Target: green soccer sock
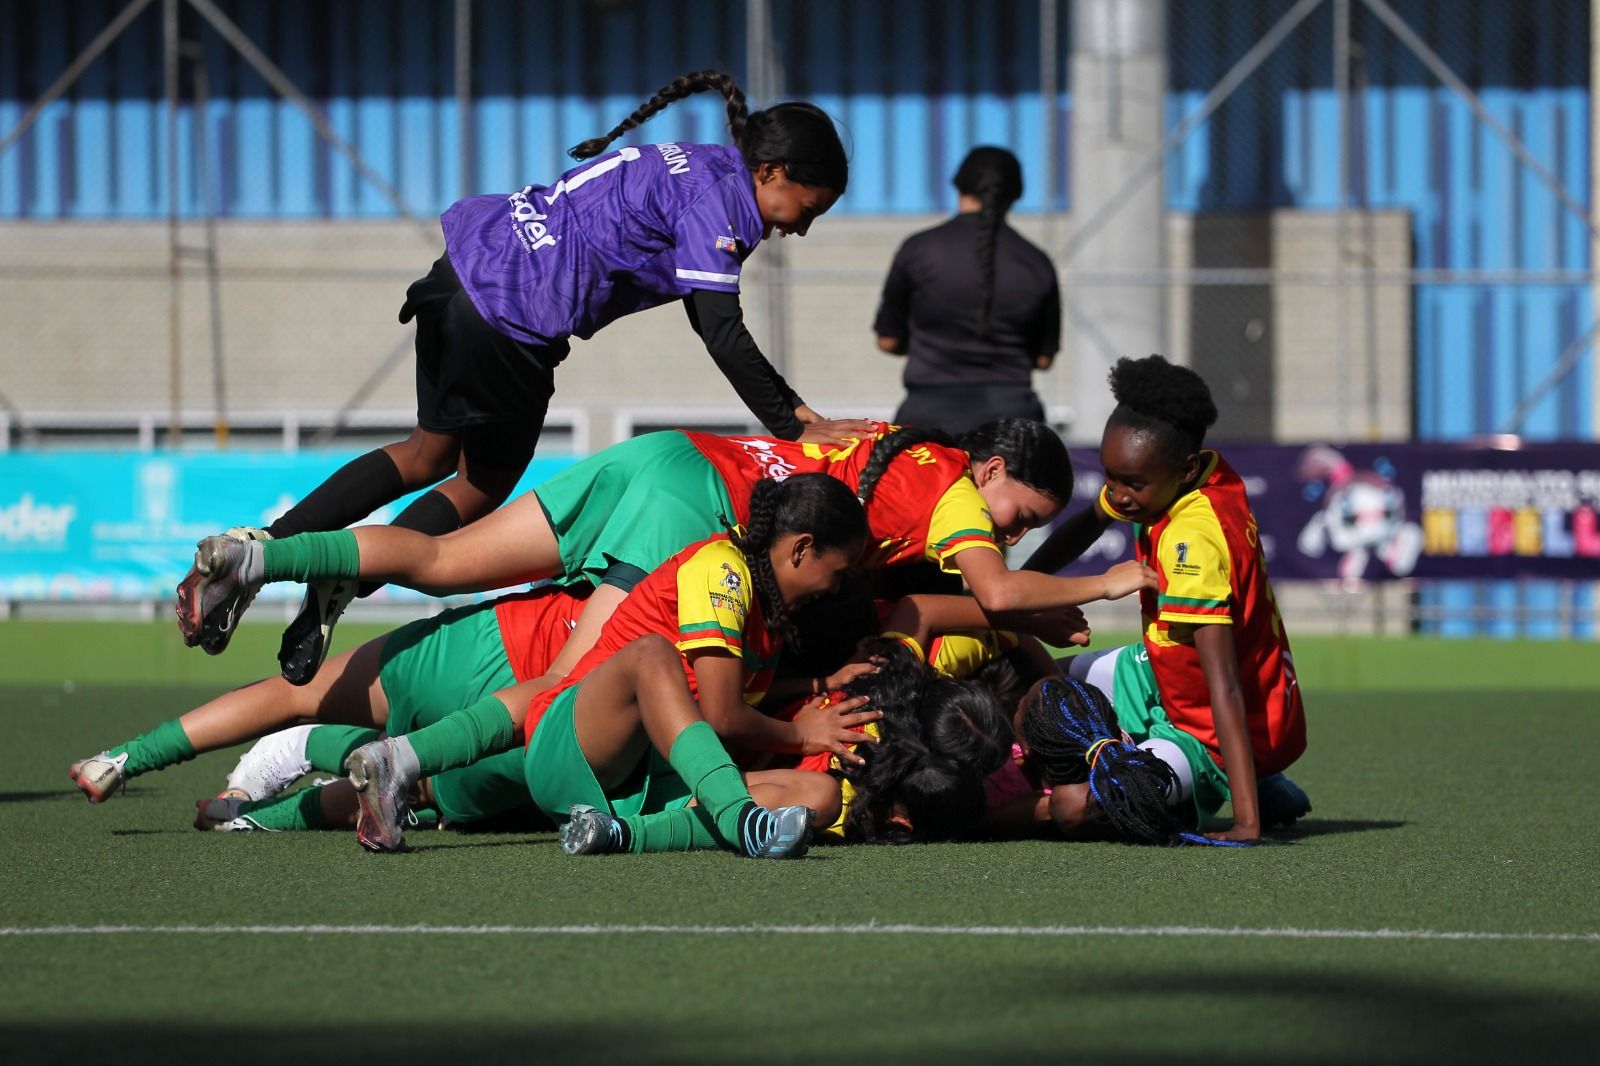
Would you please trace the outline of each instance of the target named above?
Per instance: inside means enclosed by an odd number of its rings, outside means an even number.
[[[149,732],[109,749],[106,754],[114,756],[127,752],[128,758],[123,768],[123,775],[130,778],[148,772],[165,768],[195,758],[196,752],[177,718],[162,723]]]
[[[349,529],[336,531],[303,533],[282,539],[257,542],[261,547],[266,580],[306,582],[334,578],[354,578],[359,576],[359,552],[355,533]]]
[[[321,787],[312,787],[269,799],[242,803],[237,814],[247,819],[261,830],[276,832],[321,830],[329,828],[321,806]]]
[[[745,811],[755,805],[740,773],[710,725],[702,720],[685,727],[673,743],[668,757],[670,764],[689,787],[715,827],[723,845],[734,850],[741,850],[740,822]]]
[[[468,765],[485,756],[508,750],[515,745],[516,729],[506,705],[491,695],[430,725],[404,735],[415,755],[420,775],[426,777]]]
[[[627,816],[621,819],[630,833],[627,850],[633,853],[662,852],[677,852],[693,850],[715,850],[724,846],[714,824],[703,807],[685,807],[644,815]]]
[[[345,759],[360,746],[378,739],[381,735],[380,731],[372,728],[340,725],[319,725],[312,728],[307,735],[305,756],[312,769],[343,775]]]

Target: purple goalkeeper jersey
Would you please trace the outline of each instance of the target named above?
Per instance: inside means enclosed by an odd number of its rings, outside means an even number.
[[[453,204],[441,218],[449,260],[478,311],[494,328],[514,338],[544,345],[572,334],[586,339],[618,317],[684,297],[697,288],[737,293],[741,265],[764,235],[751,176],[737,149],[721,145],[667,143],[623,148],[570,169],[553,185],[530,185],[515,194],[474,196]]]

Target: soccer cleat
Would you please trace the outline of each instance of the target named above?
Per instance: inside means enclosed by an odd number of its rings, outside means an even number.
[[[334,579],[308,584],[300,611],[285,630],[280,648],[279,659],[282,676],[293,685],[302,686],[314,678],[327,654],[334,626],[358,591],[357,581],[345,579]]]
[[[242,756],[227,779],[227,792],[235,792],[248,799],[259,800],[276,796],[301,777],[311,772],[312,767],[306,756],[307,738],[314,725],[302,725],[279,731],[262,738]]]
[[[1311,812],[1312,806],[1305,792],[1281,772],[1257,779],[1259,817],[1262,828],[1287,828],[1301,817]]]
[[[178,587],[176,609],[180,629],[187,646],[200,646],[208,655],[220,654],[230,641],[239,618],[254,599],[260,583],[247,581],[243,574],[249,557],[249,544],[228,534],[205,537],[198,543],[193,566]]]
[[[558,842],[563,852],[569,855],[609,854],[622,850],[623,825],[615,816],[586,804],[578,804],[571,807],[568,821],[559,829]]]
[[[383,739],[361,746],[346,759],[345,766],[358,797],[357,839],[362,846],[374,852],[402,852],[410,850],[405,842],[403,823],[408,812],[407,795],[412,784],[396,764],[393,739]]]
[[[86,796],[90,803],[101,803],[108,799],[117,788],[125,784],[126,778],[124,767],[128,759],[127,752],[112,757],[107,751],[73,763],[69,769],[69,777]]]
[[[741,821],[741,853],[751,858],[799,858],[805,855],[809,847],[815,812],[806,806],[792,805],[769,811],[757,807]]]
[[[269,831],[248,816],[240,814],[240,807],[249,801],[248,797],[224,794],[195,802],[197,813],[193,824],[195,829],[226,832],[233,831]]]

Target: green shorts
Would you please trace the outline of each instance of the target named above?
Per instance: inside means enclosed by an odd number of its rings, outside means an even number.
[[[1164,711],[1146,648],[1142,642],[1123,648],[1114,665],[1112,701],[1120,727],[1137,743],[1153,737],[1166,740],[1178,746],[1189,762],[1194,780],[1191,815],[1191,828],[1199,828],[1231,798],[1226,775],[1216,763],[1203,743],[1172,724]]]
[[[534,490],[556,536],[565,577],[582,577],[597,587],[611,568],[619,563],[631,576],[628,587],[685,546],[722,531],[724,516],[730,524],[737,518],[722,477],[684,434],[672,430],[647,434],[621,442],[570,467]]]
[[[653,747],[629,778],[608,791],[599,784],[576,739],[574,714],[579,685],[574,685],[556,697],[537,725],[527,747],[523,764],[525,787],[541,810],[559,823],[565,822],[573,804],[586,804],[620,817],[656,812],[686,806],[692,798],[689,787]]]
[[[405,625],[388,636],[381,657],[379,678],[390,707],[386,733],[396,737],[435,722],[517,682],[506,655],[493,602],[455,608]],[[463,825],[531,804],[523,778],[520,751],[510,751],[432,778],[436,806],[447,820]]]

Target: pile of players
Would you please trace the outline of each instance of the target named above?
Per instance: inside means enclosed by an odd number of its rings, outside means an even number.
[[[186,641],[219,653],[264,581],[394,582],[431,592],[485,590],[533,580],[539,587],[412,623],[325,662],[303,686],[278,677],[235,691],[73,766],[73,778],[92,801],[108,799],[125,779],[259,736],[221,794],[198,803],[198,828],[280,830],[350,827],[371,850],[405,850],[405,826],[420,816],[455,826],[540,814],[558,827],[569,853],[720,848],[762,858],[802,855],[816,836],[889,843],[1045,833],[1146,843],[1247,843],[1310,809],[1282,772],[1305,748],[1302,702],[1240,478],[1203,440],[1217,412],[1200,377],[1155,356],[1119,362],[1110,379],[1117,403],[1100,446],[1107,483],[1091,508],[1063,520],[1026,568],[1008,569],[1003,548],[1059,516],[1072,493],[1071,467],[1060,439],[1043,423],[1000,419],[963,438],[882,425],[839,447],[673,431],[642,436],[594,455],[492,515],[442,538],[380,525],[276,538],[239,530],[203,540],[179,617]],[[1043,645],[1088,644],[1078,604],[1139,593],[1142,643],[1053,661]],[[1138,557],[1089,578],[1053,574],[1116,520],[1133,523]],[[955,593],[892,594],[893,576],[938,570],[961,577]],[[284,791],[315,769],[348,775],[323,786]],[[1203,832],[1228,801],[1233,824]]]

